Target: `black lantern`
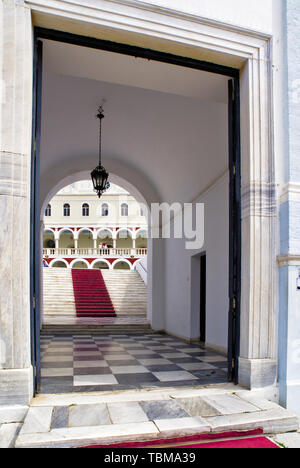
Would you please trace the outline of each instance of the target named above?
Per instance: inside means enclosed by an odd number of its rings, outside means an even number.
[[[102,120],[104,117],[103,111],[103,107],[101,105],[98,110],[97,118],[99,119],[99,128],[100,126],[99,134],[99,165],[91,172],[91,176],[93,184],[94,190],[98,195],[99,199],[103,193],[110,187],[110,183],[108,181],[109,174],[106,170],[101,164],[102,148]]]

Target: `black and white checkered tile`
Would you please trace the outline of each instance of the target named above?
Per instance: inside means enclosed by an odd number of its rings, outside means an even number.
[[[108,390],[135,389],[153,387],[195,386],[226,382],[227,358],[212,351],[207,351],[199,346],[189,344],[181,340],[164,335],[156,334],[150,335],[112,335],[108,336],[98,335],[42,335],[41,340],[41,393],[57,393]]]

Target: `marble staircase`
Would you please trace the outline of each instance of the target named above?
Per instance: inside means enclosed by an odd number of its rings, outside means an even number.
[[[44,307],[42,332],[48,334],[59,333],[57,334],[71,333],[75,332],[79,334],[90,333],[147,333],[152,332],[146,317],[147,307],[147,288],[138,273],[134,271],[102,270],[103,277],[117,315],[117,317],[110,317],[84,318],[76,316],[76,310],[72,278],[72,270],[61,268],[44,268],[44,299],[43,303]]]
[[[147,288],[140,276],[136,271],[120,270],[102,270],[102,274],[104,279],[117,315],[118,316],[128,315],[141,316],[146,316],[147,310]]]
[[[61,268],[43,268],[43,297],[44,317],[51,316],[56,316],[63,313],[64,316],[71,316],[75,317],[76,315],[75,301],[73,289],[72,274],[72,270]]]

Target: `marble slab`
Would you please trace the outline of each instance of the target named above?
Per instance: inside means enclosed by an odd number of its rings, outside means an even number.
[[[93,427],[75,427],[63,429],[56,429],[44,434],[21,434],[16,441],[16,448],[27,447],[37,447],[65,446],[69,447],[73,446],[77,446],[81,444],[88,445],[95,443],[105,443],[151,439],[157,438],[159,431],[154,422],[142,422],[144,423],[122,424],[116,424]]]
[[[129,403],[123,402],[125,403],[112,403],[108,404],[108,410],[113,424],[121,424],[132,423],[145,422],[149,420],[146,414],[143,410],[139,403],[135,402],[127,402]]]
[[[206,421],[200,417],[185,417],[187,418],[169,419],[159,419],[154,421],[159,430],[162,437],[178,437],[190,435],[194,434],[205,433],[210,432],[210,427]]]
[[[53,408],[51,407],[30,407],[25,420],[25,421],[21,430],[21,434],[44,433],[49,432],[51,425],[52,416]]]
[[[86,405],[74,406],[70,407],[69,414],[69,427],[74,427],[101,426],[111,424],[111,423],[107,407],[107,405],[103,404],[99,404],[97,405]]]

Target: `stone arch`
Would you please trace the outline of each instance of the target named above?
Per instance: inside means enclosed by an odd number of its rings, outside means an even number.
[[[98,268],[95,265],[98,263],[105,263],[107,265],[108,269],[112,269],[112,266],[109,261],[103,258],[99,259],[99,258],[95,260],[94,260],[91,265],[92,270],[94,268]]]
[[[74,265],[78,264],[76,263],[81,263],[85,264],[87,269],[91,268],[90,267],[90,265],[88,261],[83,258],[77,258],[73,260],[70,265],[70,268],[77,268]]]
[[[52,260],[51,261],[49,264],[50,269],[51,268],[55,268],[54,264],[55,265],[57,263],[62,263],[66,266],[65,267],[61,266],[61,268],[69,268],[69,265],[67,261],[63,259],[58,259],[56,258]]]
[[[112,265],[112,269],[117,269],[114,267],[120,263],[127,263],[129,267],[129,270],[133,270],[133,266],[127,259],[123,258],[118,258],[120,259],[115,260]]]

